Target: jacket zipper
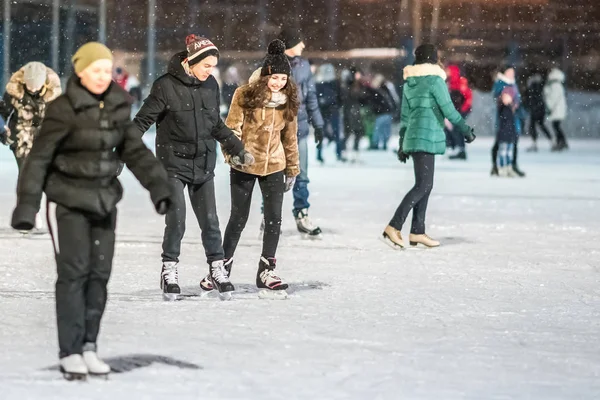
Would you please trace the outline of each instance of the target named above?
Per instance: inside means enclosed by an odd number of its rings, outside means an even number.
[[[196,151],[194,155],[192,173],[192,178],[194,182],[195,178],[196,162],[199,140],[199,131],[197,127],[196,101],[192,93],[192,98],[194,115],[194,119],[195,125],[194,127],[196,134],[195,138],[196,142]],[[207,172],[207,161],[208,155],[206,152],[205,156],[204,169],[205,175]],[[205,150],[208,152],[208,149]],[[205,147],[207,147],[206,144]]]
[[[269,132],[269,137],[267,146],[266,157],[266,161],[265,166],[264,175],[267,175],[270,153],[270,145],[273,134],[274,129],[275,115],[275,110],[273,107],[272,112],[272,117],[273,115],[272,121],[271,128]]]

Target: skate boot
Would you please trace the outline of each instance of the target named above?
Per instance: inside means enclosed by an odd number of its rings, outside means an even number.
[[[396,250],[405,248],[405,244],[402,238],[401,232],[388,224],[384,230],[380,239],[389,246]]]
[[[507,177],[508,175],[508,167],[506,167],[500,166],[502,167],[498,167],[497,172],[497,176],[502,177]]]
[[[524,177],[526,176],[525,172],[521,171],[516,164],[513,164],[511,167],[512,170],[517,177]]]
[[[95,344],[91,343],[86,343],[83,348],[83,359],[87,367],[89,375],[103,377],[107,377],[111,370],[110,366],[98,358]]]
[[[422,244],[425,246],[431,248],[440,246],[440,242],[433,239],[428,236],[429,235],[423,234],[415,234],[411,233],[409,236],[409,241],[410,245],[414,247],[418,245],[418,244]]]
[[[526,149],[526,152],[538,152],[538,150],[537,143],[534,142],[530,147]]]
[[[499,176],[499,170],[497,166],[495,164],[492,168],[491,173],[490,171],[490,176]]]
[[[181,291],[178,282],[177,262],[164,262],[162,268],[161,275],[161,279],[160,286],[163,292],[163,299],[169,301],[181,300]]]
[[[59,365],[60,371],[63,375],[65,379],[71,381],[75,380],[79,380],[83,381],[87,379],[88,373],[88,369],[82,355],[78,354],[73,354],[66,357],[60,358]]]
[[[294,214],[298,231],[302,234],[304,238],[311,239],[320,239],[322,238],[321,234],[322,232],[320,228],[313,225],[311,220],[308,215],[308,210],[307,208],[299,210],[294,210]]]
[[[256,280],[256,286],[260,289],[259,294],[259,298],[278,299],[283,299],[287,298],[287,294],[286,290],[289,285],[274,273],[274,269],[276,268],[276,258],[266,258],[261,256],[259,263]]]
[[[231,294],[235,289],[234,285],[230,282],[227,271],[224,265],[224,260],[218,260],[212,262],[209,267],[209,273],[210,277],[213,287],[219,292],[219,296],[221,300],[231,300]]]
[[[211,280],[210,274],[209,274],[203,278],[200,283],[200,287],[205,291],[211,291],[215,288],[214,287]],[[227,272],[227,276],[230,277],[231,275],[231,271],[233,263],[233,258],[229,258],[231,259],[225,259],[224,262],[224,266]]]
[[[505,167],[506,170],[505,171],[506,177],[514,178],[519,176],[513,168],[513,167],[509,165],[510,166]]]
[[[452,160],[466,160],[467,158],[466,152],[463,150],[462,150],[453,155],[449,156],[449,159]]]

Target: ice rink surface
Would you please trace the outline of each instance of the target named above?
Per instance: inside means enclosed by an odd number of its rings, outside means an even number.
[[[291,194],[286,195],[282,237],[278,253],[278,273],[291,283],[290,298],[285,301],[259,300],[254,284],[259,255],[260,194],[256,188],[251,216],[236,255],[232,281],[239,291],[231,302],[222,302],[211,295],[202,297],[198,282],[207,271],[199,230],[190,208],[178,276],[186,299],[175,303],[162,302],[159,286],[160,260],[163,219],[154,212],[147,194],[127,170],[121,177],[126,191],[119,208],[117,249],[98,351],[115,370],[108,381],[65,382],[58,372],[54,301],[55,266],[49,235],[22,236],[8,228],[15,201],[16,167],[9,149],[0,147],[0,250],[2,257],[0,264],[0,399],[37,399],[76,400],[89,399],[411,399],[600,399],[600,141],[573,140],[568,153],[550,153],[546,142],[540,141],[540,153],[525,153],[530,138],[523,138],[518,162],[527,175],[526,179],[490,178],[490,139],[482,138],[470,145],[467,163],[438,157],[434,189],[429,203],[428,234],[442,242],[440,249],[394,251],[377,239],[413,181],[412,163],[401,165],[392,152],[364,152],[362,165],[339,165],[334,162],[333,146],[326,149],[326,165],[318,166],[311,154],[311,216],[323,228],[323,241],[301,240],[291,214]],[[223,231],[229,215],[228,167],[219,162],[216,181],[220,221]]]

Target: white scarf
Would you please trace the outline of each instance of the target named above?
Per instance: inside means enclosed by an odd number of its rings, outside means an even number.
[[[270,108],[275,108],[280,106],[286,104],[287,100],[287,96],[284,93],[280,92],[272,92],[271,94],[271,98],[265,105],[265,107]]]

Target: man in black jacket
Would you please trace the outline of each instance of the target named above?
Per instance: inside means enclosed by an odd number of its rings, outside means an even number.
[[[230,282],[223,261],[224,255],[217,213],[213,178],[217,155],[216,139],[221,143],[225,151],[233,156],[232,160],[242,165],[251,165],[254,161],[252,155],[245,151],[242,143],[222,121],[219,113],[220,97],[218,84],[211,73],[218,61],[218,49],[210,40],[190,34],[186,39],[187,50],[174,55],[170,61],[168,73],[155,80],[150,94],[133,120],[141,131],[145,132],[156,122],[156,154],[167,170],[173,189],[173,204],[166,216],[166,225],[163,242],[161,285],[165,298],[170,300],[177,299],[180,294],[177,272],[181,243],[185,230],[186,208],[184,190],[187,186],[192,207],[202,231],[202,240],[209,267],[209,273],[214,286],[226,299],[234,288]]]
[[[300,102],[300,107],[298,113],[298,146],[300,157],[300,164],[301,172],[297,178],[293,189],[294,203],[293,213],[296,221],[298,231],[308,238],[321,238],[321,229],[313,224],[307,212],[310,206],[308,185],[309,181],[308,174],[308,147],[307,138],[309,134],[309,122],[312,123],[316,143],[318,147],[322,147],[324,121],[319,108],[315,84],[308,60],[301,57],[305,46],[302,33],[285,27],[279,34],[279,39],[283,41],[286,46],[285,53],[288,57],[292,68],[292,76],[299,89],[298,94]]]

